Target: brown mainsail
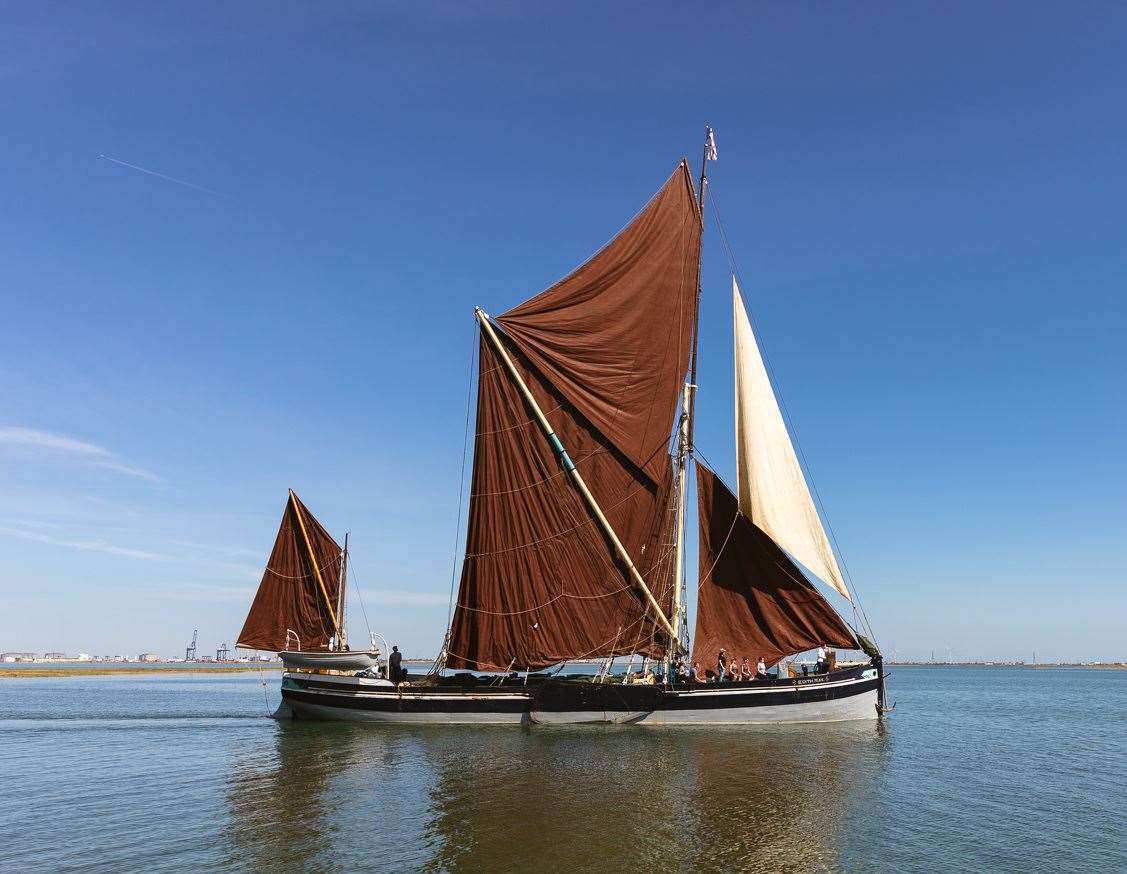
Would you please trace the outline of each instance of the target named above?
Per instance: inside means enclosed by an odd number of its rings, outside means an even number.
[[[598,253],[569,276],[528,301],[499,316],[497,321],[530,363],[602,435],[639,468],[647,468],[655,451],[668,443],[681,386],[687,367],[695,319],[701,224],[688,167],[683,161],[641,213]]]
[[[682,164],[649,204],[614,240],[568,278],[498,319],[497,338],[654,596],[668,615],[672,580],[671,503],[672,469],[668,448],[679,390],[687,365],[694,321],[700,225],[687,168]],[[638,652],[661,656],[668,638],[569,476],[563,457],[547,438],[496,348],[482,335],[475,449],[465,561],[447,648],[448,667],[490,670],[543,667],[570,659]]]
[[[242,648],[281,651],[286,649],[317,650],[327,649],[331,637],[335,635],[339,612],[337,603],[341,566],[341,548],[291,490],[275,543],[254,600],[236,644]]]
[[[736,498],[712,471],[697,461],[698,508],[700,532],[699,562],[700,576],[693,659],[706,667],[714,665],[721,647],[731,656],[763,657],[769,665],[783,657],[825,644],[848,649],[858,648],[852,631],[788,556],[772,539],[739,511]]]

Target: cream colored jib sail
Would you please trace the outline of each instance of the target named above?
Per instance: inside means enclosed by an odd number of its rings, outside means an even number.
[[[773,540],[827,584],[847,598],[851,598],[819,517],[793,447],[767,373],[736,280],[733,276],[733,313],[735,346],[736,442],[739,511],[771,536]]]

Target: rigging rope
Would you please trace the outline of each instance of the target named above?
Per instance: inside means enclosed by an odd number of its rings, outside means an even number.
[[[596,519],[590,518],[581,519],[573,526],[523,544],[519,544],[504,549],[478,553],[467,553],[466,558],[477,558],[503,554],[519,550],[530,549],[552,540],[558,539],[571,534],[582,528],[591,527],[597,527]],[[629,492],[620,500],[603,508],[604,515],[621,506],[639,492],[644,490],[645,486],[640,485]]]
[[[363,597],[360,593],[360,586],[355,571],[355,567],[350,564],[350,576],[348,580],[350,591],[355,593],[355,600],[359,602],[364,621],[369,637],[369,641],[371,641],[372,631],[366,613],[366,609]]]
[[[829,517],[817,487],[813,472],[802,448],[798,433],[781,392],[776,390],[776,398],[807,477],[815,500],[819,509],[852,594],[851,605],[859,625],[863,624],[870,638],[875,638],[867,616],[861,604],[859,593],[850,573]],[[719,205],[711,187],[707,187],[707,196],[712,207],[717,227],[733,274],[742,288],[743,281],[720,214]],[[756,331],[763,363],[773,384],[777,387],[779,383],[770,362],[766,347],[761,335]],[[748,316],[753,325],[755,321],[748,302]]]
[[[305,574],[297,576],[286,575],[279,572],[267,565],[264,569],[264,573],[269,573],[282,579],[297,581],[314,578],[315,574]],[[317,565],[317,572],[323,571],[329,568],[334,564],[339,564],[339,558],[335,562],[331,560],[322,565]]]
[[[470,428],[470,415],[473,378],[473,368],[475,356],[478,347],[476,330],[471,335],[471,347],[468,366],[465,411],[465,422],[460,477],[458,505],[453,550],[449,597],[448,601],[447,640],[449,636],[454,604],[454,590],[456,578],[459,551],[458,546],[461,529],[462,506],[464,498],[466,461],[468,450],[468,440]]]
[[[575,600],[597,600],[613,596],[625,591],[632,591],[636,589],[632,584],[628,583],[619,588],[603,593],[591,595],[582,595],[566,592],[560,592],[547,601],[526,609],[513,611],[494,611],[472,606],[460,602],[456,605],[463,610],[495,616],[511,616],[527,614],[546,608],[557,601],[564,598]],[[656,567],[667,558],[673,550],[672,546],[667,551],[655,560],[653,567]],[[647,603],[646,608],[647,614],[650,608]]]
[[[554,480],[571,475],[566,469],[561,468],[558,472],[522,486],[510,489],[487,492],[477,492],[471,493],[471,498],[482,497],[497,497],[527,491]],[[571,458],[576,468],[592,457],[609,452],[606,448],[599,448],[592,451],[585,456]]]
[[[610,644],[611,650],[615,649],[619,640],[627,630],[639,625],[648,618],[644,613],[624,626],[620,626],[614,637],[607,640],[584,653],[570,657],[567,661],[584,661],[595,655],[600,655],[608,652],[607,645]],[[478,662],[464,655],[451,651],[450,654],[466,662],[478,665],[477,670],[501,669],[507,672],[516,661],[515,657],[507,669],[496,664]],[[614,655],[626,655],[628,652],[619,652]]]

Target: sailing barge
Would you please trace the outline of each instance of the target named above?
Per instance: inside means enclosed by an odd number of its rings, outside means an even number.
[[[346,644],[344,609],[347,556],[293,493],[238,646],[281,651],[284,661],[281,716],[405,723],[534,723],[745,724],[875,719],[883,709],[884,667],[862,614],[854,608],[855,628],[839,615],[803,570],[853,602],[793,448],[736,284],[732,288],[735,345],[737,488],[733,493],[694,453],[702,212],[708,160],[716,155],[709,130],[698,189],[684,160],[639,214],[597,254],[557,284],[496,318],[476,308],[480,339],[476,429],[465,554],[456,603],[441,655],[429,675],[398,683],[369,668],[379,660],[376,648],[356,654]],[[698,596],[691,660],[705,667],[716,665],[720,650],[773,664],[821,645],[865,652],[870,661],[825,673],[731,682],[690,683],[677,679],[676,664],[690,652],[683,567],[688,469],[695,463],[699,536]],[[569,677],[545,670],[571,662],[621,656],[665,666],[663,683],[629,682],[627,677]]]

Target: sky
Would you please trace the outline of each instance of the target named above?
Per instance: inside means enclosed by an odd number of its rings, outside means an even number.
[[[180,654],[197,627],[202,651],[235,641],[291,487],[334,534],[352,533],[352,638],[372,627],[413,655],[432,656],[445,631],[451,576],[465,538],[458,519],[474,304],[498,314],[546,287],[597,250],[645,203],[684,155],[697,167],[704,124],[714,125],[720,159],[710,166],[711,186],[759,336],[853,582],[885,652],[899,658],[1127,659],[1127,469],[1125,439],[1127,204],[1127,8],[1109,3],[713,3],[695,10],[664,3],[57,4],[5,3],[0,57],[0,650]],[[711,207],[705,224],[698,449],[730,483],[734,480],[729,264]]]

